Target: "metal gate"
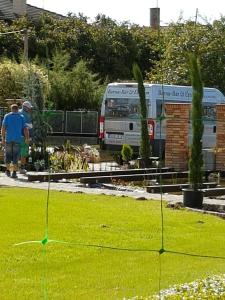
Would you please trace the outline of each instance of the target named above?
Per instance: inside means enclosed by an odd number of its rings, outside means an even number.
[[[44,120],[48,125],[48,134],[52,135],[56,134],[57,135],[86,135],[97,135],[98,131],[98,111],[73,111],[51,110],[45,110],[43,113]],[[1,125],[4,115],[8,112],[8,108],[0,107],[0,125]]]
[[[65,133],[68,134],[87,134],[96,135],[98,131],[98,112],[94,111],[66,111],[65,126]]]
[[[56,110],[47,110],[49,111],[45,111],[45,118],[48,125],[48,133],[64,133],[64,111]]]

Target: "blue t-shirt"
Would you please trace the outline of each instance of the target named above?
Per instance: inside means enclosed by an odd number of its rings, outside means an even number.
[[[21,143],[22,139],[22,135],[23,129],[28,126],[26,126],[24,117],[21,114],[17,113],[11,112],[7,114],[4,117],[2,125],[5,127],[6,133],[6,141],[7,143],[12,142]]]

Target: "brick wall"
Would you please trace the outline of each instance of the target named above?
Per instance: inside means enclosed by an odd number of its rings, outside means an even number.
[[[216,117],[217,121],[216,140],[216,150],[217,148],[216,155],[216,169],[218,170],[225,171],[225,104],[219,104],[221,105],[216,105]]]
[[[188,124],[189,117],[189,113],[191,105],[182,103],[165,103],[166,115],[166,132],[165,155],[165,167],[173,167],[176,171],[188,170],[188,136],[189,122]]]

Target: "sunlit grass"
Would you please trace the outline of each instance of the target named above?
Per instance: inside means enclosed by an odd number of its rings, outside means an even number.
[[[16,243],[32,240],[42,240],[46,232],[46,207],[47,191],[14,188],[8,189],[0,188],[0,211],[1,215],[0,224],[0,248],[1,252],[0,261],[0,299],[71,299],[120,299],[137,295],[148,296],[156,292],[161,288],[166,288],[174,284],[191,281],[205,277],[209,275],[222,273],[225,268],[225,260],[221,259],[202,258],[168,253],[159,254],[148,250],[155,250],[159,251],[162,247],[162,238],[160,204],[158,201],[138,201],[131,198],[100,195],[77,194],[51,191],[49,201],[48,238],[54,240],[66,241],[70,244],[50,243],[44,246],[40,244],[27,244],[19,246],[12,246]],[[225,256],[225,245],[224,240],[225,224],[224,220],[214,217],[180,210],[171,210],[164,207],[164,248],[167,250],[204,255]],[[105,246],[110,248],[87,247],[93,245]],[[161,263],[161,281],[159,281],[160,265]]]

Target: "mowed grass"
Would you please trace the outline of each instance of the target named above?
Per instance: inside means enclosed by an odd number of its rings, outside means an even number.
[[[0,188],[0,275],[0,299],[120,299],[132,297],[136,295],[148,296],[159,291],[159,276],[161,263],[161,288],[167,288],[171,285],[201,279],[209,275],[222,273],[225,269],[225,260],[221,259],[201,258],[176,254],[151,252],[147,250],[159,250],[161,246],[161,224],[160,203],[156,201],[138,201],[131,198],[100,195],[91,195],[51,191],[49,201],[49,239],[55,240],[68,241],[70,244],[50,243],[44,246],[40,244],[26,244],[18,246],[12,246],[22,241],[42,240],[45,234],[46,224],[46,207],[47,191],[18,188]],[[167,250],[205,255],[225,256],[225,221],[219,218],[183,210],[171,210],[164,207],[164,248]],[[90,247],[84,245],[100,245],[128,250]]]

